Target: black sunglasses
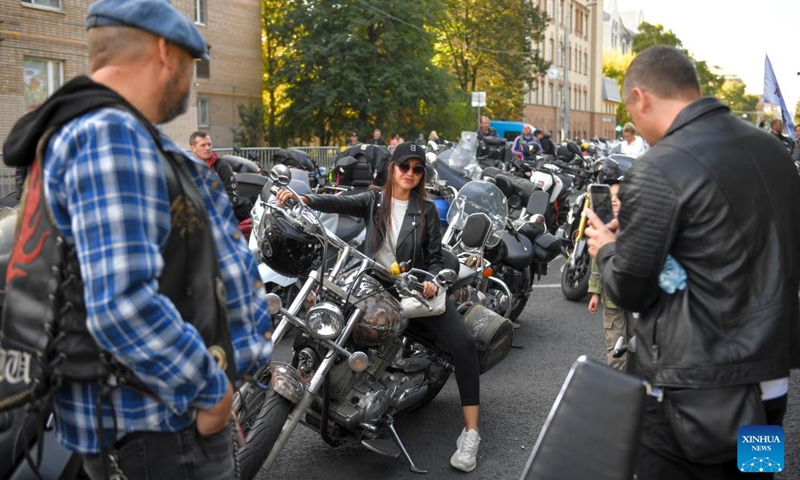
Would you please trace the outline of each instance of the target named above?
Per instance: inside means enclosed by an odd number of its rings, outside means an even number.
[[[404,162],[397,165],[401,172],[404,173],[408,172],[411,169],[415,175],[423,175],[425,171],[425,167],[421,165],[414,165],[413,170],[411,166],[408,162]]]

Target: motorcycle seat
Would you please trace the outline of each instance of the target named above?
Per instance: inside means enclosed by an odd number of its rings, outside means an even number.
[[[505,247],[502,262],[511,267],[520,270],[527,268],[532,262],[534,257],[534,252],[532,243],[527,237],[520,235],[519,240],[507,231],[503,233],[502,241]]]

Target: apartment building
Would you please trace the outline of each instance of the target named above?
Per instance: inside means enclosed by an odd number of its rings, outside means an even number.
[[[603,25],[603,0],[532,0],[539,8],[547,13],[551,20],[545,32],[545,37],[538,47],[543,53],[544,59],[552,62],[553,67],[539,79],[535,89],[527,93],[523,112],[524,120],[543,131],[551,134],[554,139],[573,138],[589,139],[601,133],[608,122],[615,122],[614,113],[610,113],[603,96],[602,55]]]
[[[261,56],[261,2],[254,0],[231,0],[213,2],[209,0],[172,0],[172,4],[195,22],[211,47],[211,61],[196,63],[196,77],[191,94],[189,111],[163,127],[164,132],[180,144],[188,144],[189,134],[198,129],[209,131],[216,146],[230,146],[233,142],[233,131],[239,123],[237,104],[261,100],[262,65]],[[0,143],[4,142],[11,128],[18,118],[43,102],[66,81],[76,76],[90,74],[86,44],[85,14],[92,0],[0,0],[0,55],[3,67],[0,72]]]

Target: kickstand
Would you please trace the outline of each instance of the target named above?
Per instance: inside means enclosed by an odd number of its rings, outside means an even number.
[[[394,420],[391,415],[387,415],[387,421],[388,428],[394,440],[406,458],[410,465],[410,470],[415,473],[425,474],[429,471],[421,469],[416,466],[408,453],[394,427]]]

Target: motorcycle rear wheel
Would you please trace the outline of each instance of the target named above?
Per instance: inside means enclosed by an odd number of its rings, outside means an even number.
[[[567,300],[574,301],[579,301],[586,297],[588,293],[588,289],[591,267],[591,259],[587,251],[582,255],[575,259],[575,263],[571,267],[569,260],[565,265],[562,274],[561,285],[562,293]]]
[[[271,389],[267,389],[261,408],[253,410],[254,419],[240,418],[247,444],[237,451],[237,456],[240,472],[240,480],[251,480],[255,477],[271,451],[293,407],[290,401]]]

